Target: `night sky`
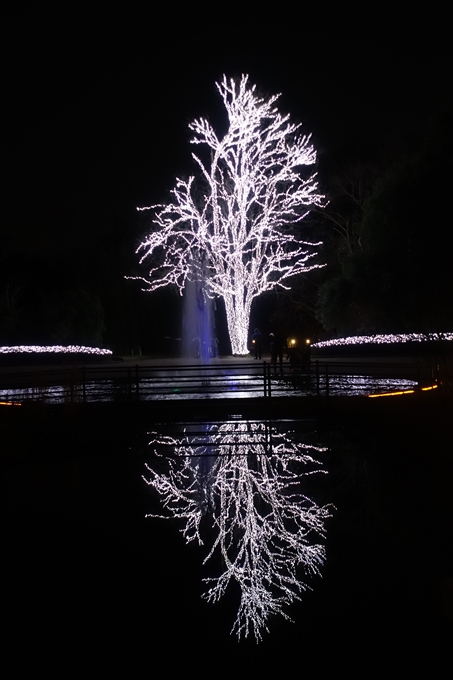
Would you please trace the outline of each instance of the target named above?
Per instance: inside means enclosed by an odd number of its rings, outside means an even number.
[[[265,94],[282,93],[280,106],[313,135],[322,168],[358,157],[371,158],[386,149],[394,152],[402,138],[416,137],[423,123],[444,95],[448,80],[447,44],[441,36],[440,20],[393,23],[345,15],[313,18],[302,11],[283,17],[236,16],[233,11],[217,18],[207,18],[193,10],[183,16],[170,10],[158,16],[84,13],[60,9],[58,13],[24,9],[12,11],[5,26],[8,48],[3,63],[3,187],[2,244],[9,246],[62,253],[76,242],[95,246],[98,236],[108,240],[120,229],[126,230],[132,250],[142,226],[134,207],[165,200],[177,174],[188,174],[192,170],[187,123],[195,117],[206,116],[215,124],[222,124],[222,108],[213,83],[225,73],[230,76],[248,73]]]

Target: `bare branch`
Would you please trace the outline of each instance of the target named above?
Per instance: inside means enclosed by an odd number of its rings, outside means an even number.
[[[310,588],[302,574],[319,575],[325,556],[324,546],[316,541],[325,534],[325,522],[331,515],[332,506],[319,507],[302,492],[304,476],[325,472],[313,457],[326,449],[293,442],[289,437],[262,423],[234,422],[211,427],[203,443],[187,434],[178,439],[165,437],[153,432],[151,442],[156,454],[167,458],[168,468],[165,473],[157,472],[147,464],[148,477],[143,479],[158,492],[167,514],[156,516],[183,520],[182,532],[187,542],[197,541],[200,546],[211,537],[212,545],[204,560],[204,565],[217,553],[221,553],[224,570],[219,576],[204,579],[207,588],[203,596],[208,602],[218,602],[232,582],[240,587],[240,603],[232,631],[240,638],[252,632],[258,641],[268,629],[268,618],[275,614],[290,618],[284,609]]]
[[[202,118],[193,121],[188,128],[194,133],[190,143],[207,146],[210,151],[210,164],[206,164],[198,155],[192,154],[206,186],[202,205],[194,196],[192,176],[186,181],[178,179],[169,204],[149,207],[153,212],[153,231],[139,247],[142,262],[149,257],[154,262],[147,279],[150,292],[164,285],[174,284],[182,292],[187,278],[197,279],[200,273],[199,260],[203,259],[203,286],[208,297],[222,296],[225,301],[229,333],[234,354],[246,354],[249,319],[253,299],[276,286],[288,287],[288,278],[320,266],[311,261],[319,244],[303,242],[294,232],[293,227],[304,219],[309,208],[323,204],[323,196],[319,193],[315,173],[304,179],[299,174],[301,166],[312,166],[317,158],[309,137],[299,135],[300,125],[291,123],[288,115],[282,116],[275,107],[278,95],[266,99],[258,97],[247,76],[229,80],[224,76],[222,81],[216,84],[228,115],[229,127],[224,137],[219,139],[209,122]]]

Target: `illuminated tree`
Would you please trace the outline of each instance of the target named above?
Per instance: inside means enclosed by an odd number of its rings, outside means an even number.
[[[233,422],[211,427],[205,436],[184,434],[180,439],[152,433],[156,455],[167,457],[168,467],[166,472],[156,471],[152,465],[147,465],[149,476],[144,480],[158,491],[168,514],[150,516],[181,519],[185,523],[182,532],[187,542],[196,541],[201,545],[212,537],[212,545],[203,563],[208,562],[216,553],[220,555],[223,572],[218,576],[204,579],[207,589],[202,597],[209,602],[217,602],[224,594],[230,584],[236,584],[240,591],[240,603],[232,631],[240,638],[252,632],[259,641],[271,615],[280,615],[289,620],[285,609],[308,588],[304,575],[318,574],[325,558],[325,546],[315,541],[325,533],[325,520],[331,516],[331,506],[319,507],[301,491],[304,475],[323,472],[311,453],[326,450],[290,441],[289,437],[262,423]]]
[[[277,286],[287,288],[290,277],[320,266],[313,263],[312,258],[319,243],[310,243],[300,239],[296,226],[305,216],[310,206],[322,204],[322,197],[318,192],[315,174],[303,170],[303,166],[312,166],[317,158],[309,137],[299,135],[300,125],[291,123],[288,115],[281,115],[275,106],[279,94],[266,99],[259,96],[245,75],[239,80],[224,78],[216,84],[228,116],[228,129],[223,137],[219,137],[206,119],[196,119],[188,126],[193,135],[190,143],[206,145],[210,152],[206,161],[192,153],[201,174],[198,182],[193,175],[186,180],[177,178],[171,202],[139,209],[153,211],[153,229],[138,249],[142,263],[147,257],[152,262],[148,277],[135,277],[147,282],[146,290],[153,291],[162,286],[175,285],[182,292],[188,279],[202,282],[203,294],[209,298],[220,297],[224,299],[233,355],[248,354],[248,330],[252,302],[260,294]]]

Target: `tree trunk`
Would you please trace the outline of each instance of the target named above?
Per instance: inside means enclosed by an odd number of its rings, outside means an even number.
[[[231,294],[224,296],[225,305],[228,329],[231,345],[233,355],[239,355],[244,356],[249,354],[248,341],[248,332],[250,319],[251,303],[242,301],[243,293],[240,296]]]

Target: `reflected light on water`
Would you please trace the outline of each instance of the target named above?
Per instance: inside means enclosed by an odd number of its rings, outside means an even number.
[[[87,380],[83,386],[81,382],[70,385],[39,385],[35,387],[0,389],[0,401],[42,400],[51,403],[64,403],[68,401],[105,402],[130,399],[131,389],[135,394],[139,388],[139,401],[157,400],[162,401],[219,398],[225,399],[252,398],[263,394],[263,381],[261,377],[251,377],[247,375],[236,374],[232,376],[224,376],[207,379],[204,385],[194,383],[193,378],[176,378],[170,382],[167,377],[163,383],[156,378],[145,378],[140,381],[139,387],[134,383],[131,387],[126,380]],[[328,377],[328,387],[330,396],[366,396],[376,393],[414,390],[417,386],[416,381],[403,378],[388,378],[377,376],[343,375],[333,374]],[[277,397],[300,396],[315,396],[326,391],[326,379],[324,375],[319,375],[318,384],[314,374],[287,374],[274,376],[272,380],[272,396]]]
[[[407,390],[402,390],[398,391],[373,394],[367,395],[371,398],[382,397],[392,396],[396,396],[408,394],[414,394],[416,390],[414,389],[409,389]],[[433,385],[419,388],[421,392],[431,391],[438,388],[437,384]]]
[[[319,575],[325,559],[325,547],[318,541],[325,536],[325,522],[332,515],[333,505],[320,506],[303,493],[302,486],[306,475],[326,474],[317,458],[327,449],[294,441],[290,433],[280,433],[275,427],[263,422],[233,422],[201,426],[196,433],[185,430],[179,437],[152,432],[150,444],[160,461],[157,465],[147,464],[146,482],[157,491],[166,514],[149,516],[183,521],[182,532],[187,542],[195,541],[207,549],[204,565],[215,556],[221,558],[212,561],[221,566],[217,576],[204,579],[205,591],[202,597],[209,602],[217,602],[234,583],[240,588],[240,602],[232,630],[239,639],[253,633],[258,642],[268,627],[268,619],[275,614],[291,620],[285,609],[310,587],[300,572],[308,576]],[[162,459],[166,459],[166,471],[162,472]]]

